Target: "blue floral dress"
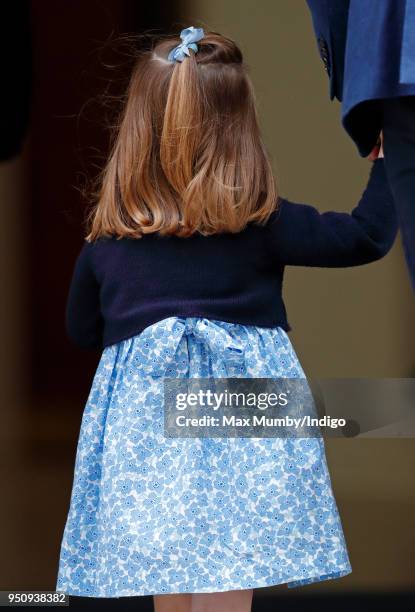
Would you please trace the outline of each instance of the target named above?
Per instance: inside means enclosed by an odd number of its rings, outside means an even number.
[[[246,378],[305,377],[287,334],[280,328],[261,328],[199,318],[171,317],[151,325],[140,334],[104,348],[84,411],[78,443],[70,507],[62,541],[56,590],[72,595],[102,597],[116,597],[175,593],[203,593],[262,587],[284,583],[291,587],[347,575],[351,570],[337,507],[332,491],[322,438],[164,438],[163,377],[242,377]]]

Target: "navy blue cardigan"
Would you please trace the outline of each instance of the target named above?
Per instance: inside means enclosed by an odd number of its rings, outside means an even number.
[[[286,332],[290,330],[282,295],[284,267],[288,265],[324,267],[343,267],[365,264],[383,257],[392,246],[397,232],[397,220],[393,200],[385,176],[383,159],[373,163],[367,187],[353,213],[331,212],[321,213],[314,207],[281,199],[278,207],[265,226],[251,224],[239,234],[224,233],[206,237],[198,234],[188,238],[162,237],[157,234],[149,234],[140,239],[105,237],[91,243],[85,242],[76,261],[66,307],[66,330],[71,340],[80,347],[100,349],[140,333],[146,327],[169,316],[193,316],[263,327],[282,327]]]

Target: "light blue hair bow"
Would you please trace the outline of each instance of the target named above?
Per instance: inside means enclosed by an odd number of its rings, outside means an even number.
[[[190,56],[189,49],[192,49],[196,54],[198,50],[198,47],[195,43],[201,40],[204,36],[204,32],[203,28],[196,28],[192,26],[186,28],[181,31],[180,36],[182,43],[175,47],[171,50],[168,56],[168,61],[175,61],[182,62],[186,56]]]

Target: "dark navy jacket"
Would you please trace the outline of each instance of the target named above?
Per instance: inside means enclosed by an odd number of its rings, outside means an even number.
[[[312,16],[314,28],[318,43],[319,51],[330,77],[330,96],[342,101],[342,121],[345,128],[356,144],[361,155],[365,156],[369,154],[375,144],[381,129],[382,121],[380,100],[387,98],[415,95],[415,0],[307,0]]]

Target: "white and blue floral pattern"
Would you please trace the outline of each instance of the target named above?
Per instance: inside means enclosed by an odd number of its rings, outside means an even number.
[[[280,328],[261,328],[199,318],[171,317],[148,327],[140,334],[104,348],[84,411],[78,444],[70,508],[63,536],[56,589],[72,595],[102,597],[116,597],[173,593],[214,592],[261,587],[286,583],[291,587],[347,575],[351,570],[337,507],[332,491],[322,438],[164,438],[163,377],[305,377],[287,334]]]

